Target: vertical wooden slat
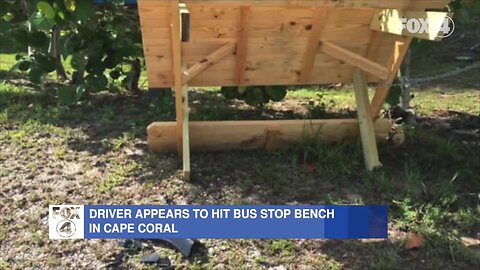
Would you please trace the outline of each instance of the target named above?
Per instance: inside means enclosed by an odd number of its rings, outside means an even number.
[[[183,176],[184,180],[190,180],[190,147],[189,124],[189,114],[188,91],[188,87],[186,83],[182,87],[182,111],[183,115],[182,124],[182,147],[183,169]],[[185,71],[187,68],[186,64],[182,64],[182,71]]]
[[[248,52],[248,35],[250,11],[250,7],[246,6],[240,6],[240,13],[239,30],[237,35],[236,56],[236,60],[235,77],[237,85],[241,85],[244,84],[245,78],[246,61]]]
[[[367,170],[372,170],[377,167],[382,165],[379,160],[376,140],[375,136],[374,125],[369,107],[370,101],[369,103],[368,88],[365,73],[358,69],[354,73],[354,84],[355,96],[357,107],[357,111],[360,129],[360,134],[362,145],[365,163]]]
[[[391,85],[395,78],[403,60],[408,50],[411,43],[412,39],[411,37],[401,37],[401,39],[395,42],[394,48],[391,57],[387,66],[389,69],[389,75],[387,79],[379,83],[374,96],[371,103],[370,107],[371,113],[374,118],[378,118],[381,110],[385,101],[388,96]]]
[[[304,83],[308,83],[310,80],[316,57],[317,53],[317,49],[319,45],[319,41],[324,28],[327,22],[329,8],[320,8],[318,7],[314,9],[312,21],[312,27],[307,46],[304,56],[302,69],[299,78],[299,82]]]
[[[175,95],[176,118],[177,128],[177,150],[180,155],[184,154],[182,145],[183,141],[183,115],[182,76],[181,42],[181,33],[180,16],[179,1],[177,0],[175,1],[171,1],[171,10],[170,14],[171,18],[171,42],[172,62],[172,66]]]

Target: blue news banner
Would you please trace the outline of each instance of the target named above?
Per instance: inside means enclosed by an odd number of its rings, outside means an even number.
[[[49,230],[50,238],[57,239],[130,238],[142,239],[169,238],[332,238],[339,239],[362,238],[387,238],[388,206],[349,206],[327,205],[217,205],[199,206],[201,205],[181,206],[131,205],[60,205],[54,206],[50,205]]]

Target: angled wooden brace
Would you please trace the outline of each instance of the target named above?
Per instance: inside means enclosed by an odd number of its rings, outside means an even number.
[[[235,43],[231,42],[224,45],[212,53],[195,64],[186,70],[183,74],[183,83],[186,84],[202,72],[215,64],[222,59],[229,55],[233,54],[235,50]]]
[[[372,118],[378,118],[381,110],[385,101],[388,96],[391,85],[396,77],[399,69],[408,50],[410,45],[413,38],[411,37],[399,37],[399,40],[396,41],[388,65],[389,69],[388,76],[385,80],[380,82],[372,99],[370,107]]]
[[[330,56],[345,62],[362,70],[369,73],[374,75],[384,80],[388,78],[389,73],[388,69],[381,65],[365,57],[352,52],[337,45],[331,42],[325,40],[321,40],[319,48],[322,52]]]

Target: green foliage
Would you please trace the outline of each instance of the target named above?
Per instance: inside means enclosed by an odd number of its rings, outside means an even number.
[[[127,85],[134,81],[130,66],[133,61],[142,55],[141,40],[139,32],[138,19],[133,11],[125,6],[123,0],[117,0],[100,7],[94,6],[94,1],[74,0],[60,0],[26,1],[29,9],[20,11],[12,1],[0,0],[2,28],[7,22],[11,26],[9,32],[16,42],[24,46],[33,48],[33,55],[17,57],[17,64],[12,68],[28,73],[28,77],[33,83],[43,84],[45,77],[56,70],[58,58],[52,53],[53,31],[61,31],[61,39],[58,45],[63,61],[68,58],[74,71],[71,80],[76,85],[63,87],[58,90],[58,96],[62,104],[70,104],[79,99],[84,91],[102,91],[107,89],[109,82],[117,80],[122,81]],[[31,29],[26,27],[29,22]],[[109,74],[108,78],[105,74]]]
[[[231,86],[227,87],[221,87],[221,93],[228,99],[239,99],[243,100],[248,104],[252,106],[261,106],[269,102],[270,100],[275,101],[280,101],[284,99],[287,93],[286,86],[256,86],[240,87]]]
[[[473,17],[476,16],[480,15],[480,1],[478,0],[455,0],[451,2],[449,6],[451,10],[455,13],[455,19],[466,25],[470,25],[473,27],[478,27],[474,22]]]
[[[63,85],[58,88],[57,93],[61,104],[68,105],[74,104],[75,102],[79,101],[85,90],[84,86],[78,85],[80,86],[68,85]]]
[[[56,23],[54,19],[48,17],[44,14],[42,12],[38,11],[31,17],[30,22],[32,26],[38,30],[47,31],[51,30],[54,27]]]
[[[402,90],[400,82],[397,81],[393,83],[388,94],[387,98],[385,102],[385,107],[386,105],[387,109],[395,106],[399,104],[400,104],[401,94],[402,94]]]
[[[265,89],[269,97],[272,101],[280,101],[284,99],[287,93],[287,90],[285,86],[266,86]]]

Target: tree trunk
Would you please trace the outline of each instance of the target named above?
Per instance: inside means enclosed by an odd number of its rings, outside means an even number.
[[[131,76],[131,80],[130,83],[129,88],[133,93],[138,94],[140,93],[139,85],[139,80],[141,73],[141,67],[140,60],[137,58],[131,62],[131,70],[129,76]]]
[[[406,110],[410,108],[411,96],[409,78],[410,80],[410,74],[411,54],[409,49],[408,51],[403,64],[403,73],[401,77],[401,86],[402,90],[401,95],[401,104],[402,108]]]
[[[61,28],[57,24],[52,30],[52,34],[50,42],[49,55],[55,59],[55,67],[57,75],[57,79],[63,81],[67,79],[67,75],[61,59],[61,55],[60,48],[61,50],[60,38]]]

